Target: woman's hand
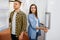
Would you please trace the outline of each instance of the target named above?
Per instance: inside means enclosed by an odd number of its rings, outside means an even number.
[[[48,28],[44,27],[40,27],[40,30],[43,30],[46,34],[48,32]]]
[[[41,27],[38,29],[43,30],[44,30],[44,27]]]
[[[43,32],[44,31],[46,34],[48,32],[48,28],[44,28]]]
[[[42,27],[37,27],[36,30],[43,30],[46,34],[48,32],[48,28]]]
[[[37,30],[44,30],[44,27],[36,27]]]

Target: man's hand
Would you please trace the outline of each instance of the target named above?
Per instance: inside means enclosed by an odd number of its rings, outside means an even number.
[[[23,31],[19,37],[20,40],[23,40],[23,33],[24,33]]]

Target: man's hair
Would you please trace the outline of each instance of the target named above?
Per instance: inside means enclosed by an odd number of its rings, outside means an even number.
[[[23,2],[19,1],[15,1],[13,2],[18,2],[20,4]]]

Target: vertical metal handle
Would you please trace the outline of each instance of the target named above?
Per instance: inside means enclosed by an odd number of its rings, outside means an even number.
[[[51,17],[51,13],[50,12],[46,12],[45,15],[45,26],[49,29],[50,29],[50,25]]]

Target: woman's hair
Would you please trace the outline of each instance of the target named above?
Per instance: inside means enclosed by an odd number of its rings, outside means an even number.
[[[34,6],[35,6],[36,9],[35,14],[36,18],[37,16],[37,6],[35,4],[31,4],[29,11],[29,14],[32,14],[31,7]]]

